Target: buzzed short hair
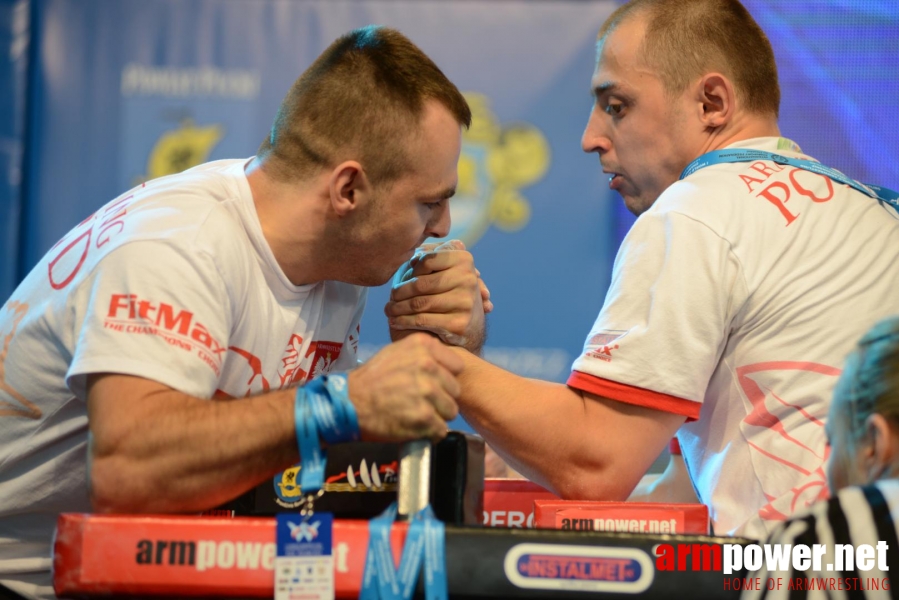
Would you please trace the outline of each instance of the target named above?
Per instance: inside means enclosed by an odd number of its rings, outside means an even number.
[[[268,163],[274,176],[282,180],[305,179],[322,169],[335,166],[344,160],[358,160],[369,178],[376,183],[389,182],[405,172],[409,163],[406,148],[422,117],[426,100],[437,100],[450,112],[461,126],[470,127],[471,111],[461,92],[424,53],[398,30],[378,26],[369,26],[352,31],[333,42],[295,82],[282,102],[269,135],[260,146],[258,155]]]
[[[737,0],[632,0],[615,11],[604,24],[599,33],[600,41],[626,19],[639,16],[646,16],[646,31],[641,50],[643,61],[659,74],[669,94],[680,94],[690,82],[712,70],[719,70],[733,81],[739,99],[746,110],[757,114],[778,116],[780,101],[780,91],[774,54],[768,38],[743,5]]]

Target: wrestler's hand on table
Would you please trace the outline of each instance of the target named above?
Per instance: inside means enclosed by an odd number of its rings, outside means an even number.
[[[459,239],[438,244],[434,243],[423,245],[413,258],[399,270],[394,278],[391,296],[385,307],[392,339],[398,340],[416,330],[426,331],[436,335],[447,344],[461,346],[476,354],[480,352],[485,340],[485,315],[493,309],[489,291],[475,266],[473,258]]]
[[[416,333],[389,345],[348,374],[349,396],[356,409],[363,440],[396,442],[422,438],[429,438],[436,441],[446,436],[448,422],[458,415],[457,399],[460,393],[460,387],[454,376],[462,371],[463,360],[430,335]]]

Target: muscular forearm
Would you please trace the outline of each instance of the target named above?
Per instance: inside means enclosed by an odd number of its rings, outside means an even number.
[[[131,409],[140,413],[124,427],[104,427],[104,416],[98,413],[90,416],[94,433],[90,450],[92,461],[90,477],[93,503],[97,510],[120,512],[192,512],[214,507],[236,496],[297,461],[298,453],[293,423],[293,391],[285,390],[247,399],[224,401],[200,400],[172,390],[153,394],[152,402],[135,402]]]
[[[463,388],[459,403],[464,418],[519,472],[566,498],[618,500],[625,499],[684,418],[622,403],[585,395],[565,385],[522,378],[468,355],[460,380]]]
[[[460,409],[463,415],[512,467],[530,479],[565,497],[579,497],[597,495],[586,490],[575,489],[572,484],[576,480],[583,482],[600,474],[609,466],[600,453],[578,451],[581,424],[585,421],[584,399],[566,386],[519,377],[494,367],[486,362],[469,358],[460,380],[463,390],[460,400]],[[602,497],[613,492],[598,491]],[[575,473],[580,473],[581,477],[570,477]],[[606,480],[599,475],[597,481]]]
[[[90,476],[93,503],[98,510],[125,512],[182,512],[204,510],[229,500],[299,460],[294,422],[295,390],[277,391],[254,397],[224,401],[202,400],[176,391],[156,381],[133,376],[106,373],[89,376],[87,386],[88,415],[92,439]],[[425,438],[438,440],[446,435],[446,421],[455,417],[458,386],[454,376],[462,369],[462,361],[452,351],[428,336],[419,334],[387,347],[347,375],[346,392],[357,416],[358,432],[345,427],[338,439],[358,433],[363,440],[393,442]]]

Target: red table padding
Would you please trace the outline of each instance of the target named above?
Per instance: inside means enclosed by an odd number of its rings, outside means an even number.
[[[221,518],[165,516],[110,516],[83,514],[62,514],[58,520],[54,552],[54,588],[59,597],[99,595],[167,595],[191,597],[274,597],[275,520],[271,518]],[[369,538],[367,521],[335,521],[332,542],[335,570],[335,590],[338,598],[356,598],[359,594]],[[397,522],[392,529],[392,545],[396,562],[405,539],[407,524]]]
[[[681,535],[685,534],[706,535],[709,531],[709,512],[707,506],[700,504],[678,504],[622,502],[544,500],[535,500],[535,523],[538,528],[579,530],[584,531],[621,532],[667,535],[672,534]]]
[[[521,479],[487,478],[484,483],[484,515],[483,524],[492,527],[534,528],[534,501],[539,500],[559,500],[559,498],[539,485],[530,481]]]

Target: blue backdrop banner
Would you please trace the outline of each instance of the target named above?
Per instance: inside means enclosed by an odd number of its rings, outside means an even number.
[[[21,185],[23,169],[25,108],[27,88],[26,84],[29,49],[30,2],[26,0],[0,0],[0,225],[0,299],[5,300],[13,290],[18,281],[17,265],[22,202]]]
[[[372,23],[397,27],[427,52],[469,98],[475,121],[464,139],[458,196],[452,200],[453,235],[472,247],[497,309],[490,323],[489,359],[523,374],[563,381],[603,300],[615,247],[612,199],[595,157],[582,153],[579,140],[591,106],[589,91],[597,29],[615,7],[614,2],[415,2],[407,1],[333,2],[280,2],[200,0],[46,0],[40,4],[37,38],[40,62],[34,93],[32,162],[23,266],[33,265],[66,231],[116,195],[142,181],[214,159],[252,155],[268,131],[279,102],[296,77],[341,33]],[[389,341],[382,310],[388,292],[375,290],[363,326],[363,355]]]
[[[479,2],[210,0],[31,0],[0,0],[0,43],[14,51],[0,59],[0,208],[4,229],[0,282],[4,297],[11,293],[15,260],[20,277],[70,228],[110,199],[137,183],[209,160],[252,155],[268,131],[279,102],[293,81],[332,40],[351,29],[373,23],[399,28],[427,52],[470,99],[475,122],[464,138],[458,196],[452,201],[453,233],[470,246],[495,301],[486,358],[523,375],[563,382],[604,299],[618,242],[631,221],[610,193],[596,156],[582,153],[579,142],[592,102],[589,90],[598,27],[618,4],[612,0],[583,1],[487,0]],[[899,123],[894,116],[899,108],[899,12],[894,1],[747,0],[747,5],[773,40],[783,87],[782,130],[810,154],[856,178],[894,188],[899,184]],[[388,291],[374,290],[363,326],[363,356],[389,341],[382,309]],[[25,211],[17,215],[27,39],[32,46]]]

